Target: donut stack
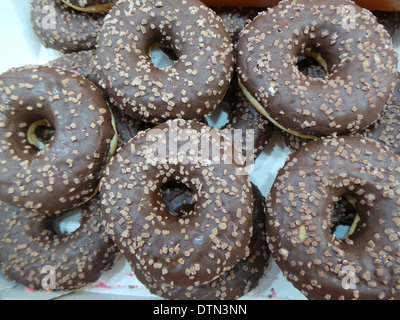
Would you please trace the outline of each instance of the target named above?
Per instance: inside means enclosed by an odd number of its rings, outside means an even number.
[[[271,255],[287,279],[309,299],[400,299],[399,205],[400,157],[390,148],[397,145],[397,131],[390,126],[398,117],[395,85],[397,80],[397,53],[386,30],[371,12],[347,0],[336,0],[327,4],[319,0],[272,1],[273,7],[241,8],[209,7],[197,0],[172,1],[152,0],[32,0],[31,20],[33,28],[44,46],[58,50],[65,55],[45,66],[28,66],[11,69],[0,76],[0,161],[2,165],[0,183],[0,265],[6,277],[33,289],[74,290],[95,282],[104,271],[112,267],[117,252],[126,259],[138,279],[154,294],[167,299],[238,299],[255,288],[266,271]],[[298,142],[265,197],[251,180],[249,169],[271,138],[274,130]],[[65,235],[56,226],[56,220],[76,211],[82,213],[81,226]],[[228,124],[218,129],[208,125],[207,119],[222,105],[229,107]],[[349,224],[350,230],[342,237],[335,233],[338,224]],[[152,57],[164,51],[161,65]],[[374,128],[384,128],[376,134]]]
[[[269,255],[265,238],[265,200],[255,185],[251,184],[243,158],[246,154],[244,144],[248,139],[254,147],[250,157],[257,156],[271,137],[272,125],[251,107],[232,80],[234,73],[234,45],[221,19],[214,11],[197,1],[183,2],[178,5],[153,1],[119,1],[107,15],[102,11],[115,3],[108,1],[93,2],[71,1],[32,1],[32,24],[44,46],[64,52],[64,56],[44,66],[28,66],[11,70],[1,76],[2,103],[5,121],[15,123],[15,130],[3,124],[2,162],[5,166],[1,197],[4,214],[1,226],[0,259],[3,271],[7,277],[33,289],[43,289],[43,265],[56,271],[52,290],[74,290],[97,280],[103,271],[112,265],[117,248],[125,257],[140,280],[154,293],[169,299],[236,299],[255,288],[268,265]],[[153,43],[179,52],[179,60],[167,68],[155,67],[150,57]],[[223,100],[232,110],[229,124],[221,130],[207,126],[206,119]],[[55,220],[76,210],[81,211],[82,221],[78,229],[64,236],[55,226]],[[189,193],[191,206],[181,209],[173,207],[173,200],[185,191]],[[17,89],[11,84],[29,78]],[[246,133],[246,129],[256,130],[256,136]],[[171,183],[177,185],[173,190],[164,187]],[[231,138],[240,143],[239,148],[231,142]],[[131,221],[141,221],[134,229]],[[34,186],[28,190],[30,180]]]
[[[0,260],[2,269],[8,277],[19,282],[32,289],[42,288],[43,269],[54,268],[57,280],[52,283],[52,289],[66,290],[79,288],[96,280],[113,262],[116,248],[103,227],[99,209],[98,186],[103,169],[116,150],[116,134],[113,128],[113,116],[100,90],[88,80],[74,73],[65,70],[50,68],[46,66],[27,66],[10,70],[1,75],[1,134],[0,158],[3,165],[0,184],[1,212]],[[59,234],[52,226],[67,212],[71,213],[75,210],[81,211],[82,223],[77,230],[67,235]],[[39,139],[35,132],[39,126],[42,130],[44,139]]]
[[[241,31],[237,48],[237,67],[240,85],[245,95],[258,111],[273,122],[292,141],[298,144],[279,173],[267,197],[267,241],[273,257],[287,279],[309,299],[400,299],[398,238],[400,234],[398,219],[399,205],[398,175],[400,162],[393,141],[396,130],[388,126],[397,119],[396,107],[391,104],[397,77],[397,52],[391,47],[390,36],[382,25],[377,24],[371,13],[349,1],[335,1],[334,5],[313,1],[282,1],[275,7],[261,13]],[[348,232],[341,236],[333,230],[345,219],[350,219]],[[301,72],[299,58],[312,58],[317,67],[311,66]]]

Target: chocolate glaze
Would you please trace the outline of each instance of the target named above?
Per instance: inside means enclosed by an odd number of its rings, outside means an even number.
[[[100,189],[103,215],[107,228],[121,251],[134,269],[138,269],[150,276],[170,284],[186,286],[203,284],[211,281],[243,259],[249,254],[249,244],[252,233],[252,221],[253,201],[250,180],[247,174],[237,174],[244,166],[234,159],[241,155],[218,130],[196,122],[180,120],[173,120],[139,133],[120,149],[111,161],[102,180]],[[171,215],[161,197],[160,188],[166,183],[174,180],[184,184],[192,190],[196,204],[194,213],[182,217]],[[198,153],[186,152],[186,148],[198,148],[203,154],[202,159],[196,159]],[[213,148],[214,145],[214,158],[206,157],[206,147]],[[206,140],[200,145],[200,141],[207,133],[214,141]],[[224,154],[227,147],[226,157],[221,159],[215,151]],[[174,143],[169,140],[177,138],[177,148],[174,152]],[[162,150],[165,146],[168,153],[164,155]]]
[[[356,137],[344,136],[343,137],[322,139],[307,143],[290,156],[285,165],[279,172],[267,200],[267,238],[273,257],[289,281],[306,296],[311,299],[400,299],[400,285],[398,275],[400,271],[400,226],[399,205],[400,157],[374,140]],[[355,232],[346,239],[340,239],[333,235],[330,229],[331,211],[333,204],[346,194],[354,198],[356,211],[360,218]],[[345,289],[342,283],[351,280],[345,270],[345,266],[354,267],[354,289]]]
[[[132,2],[124,0],[117,3],[108,14],[98,40],[98,66],[104,81],[105,89],[110,100],[134,118],[155,123],[177,118],[200,120],[211,113],[222,99],[228,88],[233,70],[233,44],[220,19],[212,10],[197,0],[183,1],[179,3],[141,0]],[[156,43],[160,43],[172,49],[179,58],[175,64],[166,68],[158,68],[153,65],[149,55],[150,47]]]
[[[400,145],[399,141],[400,137],[400,105],[387,105],[377,121],[371,125],[361,132],[353,135],[356,136],[360,136],[369,138],[374,139],[387,146],[396,154],[400,155]],[[286,144],[293,150],[295,150],[308,141],[308,140],[283,132],[284,139]]]
[[[397,71],[397,54],[390,41],[389,35],[382,25],[378,24],[371,12],[354,5],[353,1],[339,0],[334,4],[314,0],[282,1],[276,6],[261,13],[241,32],[237,47],[237,66],[240,82],[252,97],[256,99],[261,109],[285,130],[291,130],[294,134],[310,136],[323,136],[335,133],[344,134],[362,130],[378,118],[394,88]],[[319,53],[326,62],[329,75],[322,79],[305,77],[296,67],[297,57],[303,55],[308,50]],[[347,19],[348,12],[337,9],[349,4],[354,8],[356,16],[354,28],[346,29],[341,23]]]
[[[399,141],[400,135],[400,78],[398,78],[395,89],[392,96],[392,99],[389,104],[385,107],[378,120],[362,132],[359,134],[362,136],[374,139],[387,146],[396,154],[400,155],[400,145]]]
[[[51,214],[58,211],[67,210],[88,200],[96,191],[105,163],[113,151],[111,143],[115,134],[112,124],[112,116],[109,107],[102,94],[93,84],[75,73],[45,66],[27,66],[10,70],[0,76],[0,161],[2,165],[0,177],[0,200],[16,206]],[[27,131],[31,124],[45,118],[55,130],[52,141],[45,150],[39,150],[28,142]]]
[[[196,287],[194,286],[185,287],[179,286],[172,286],[163,282],[145,275],[138,270],[134,271],[137,277],[152,293],[168,299],[183,300],[193,299],[210,300],[228,300],[237,299],[243,296],[255,288],[268,265],[270,254],[266,244],[265,221],[265,199],[254,184],[252,189],[255,200],[254,204],[253,221],[253,234],[250,244],[250,255],[236,264],[231,270],[227,271],[210,283]]]
[[[94,49],[97,42],[97,35],[101,28],[103,22],[104,14],[94,14],[77,11],[70,7],[61,0],[32,0],[31,19],[33,29],[45,47],[55,49],[65,53],[86,50]],[[54,25],[51,24],[54,20]]]
[[[55,281],[53,290],[72,290],[80,288],[96,281],[104,271],[112,266],[116,252],[116,247],[106,233],[103,225],[99,207],[100,198],[96,197],[71,212],[81,212],[82,218],[80,228],[68,234],[58,234],[52,226],[55,219],[59,218],[61,214],[55,214],[51,216],[31,212],[0,202],[0,265],[3,272],[9,279],[17,282],[29,288],[38,290],[43,289],[42,281],[48,272],[42,272],[44,267],[53,266],[55,271]]]

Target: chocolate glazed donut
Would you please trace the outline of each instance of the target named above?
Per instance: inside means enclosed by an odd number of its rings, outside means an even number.
[[[267,199],[267,239],[273,257],[289,281],[307,297],[311,299],[400,299],[400,196],[400,157],[374,140],[363,138],[344,136],[342,137],[316,140],[308,143],[299,148],[297,152],[291,155],[285,165],[280,171]],[[331,211],[335,203],[347,194],[353,198],[355,210],[361,220],[353,222],[352,230],[345,238],[338,238],[330,231]]]
[[[233,70],[233,44],[219,17],[210,9],[197,0],[181,1],[141,1],[122,0],[115,5],[106,17],[98,42],[98,64],[109,99],[134,118],[155,123],[177,118],[200,120],[211,113],[223,98],[229,86]],[[153,47],[158,45],[170,47],[179,58],[174,64],[165,68],[156,68],[149,57]]]
[[[234,159],[240,159],[241,153],[219,131],[200,123],[181,119],[168,121],[152,129],[140,132],[119,150],[110,163],[101,182],[100,192],[102,201],[101,206],[107,229],[113,237],[117,246],[134,269],[138,269],[147,275],[173,285],[187,286],[204,284],[213,280],[222,273],[230,269],[249,254],[249,245],[252,232],[253,199],[250,180],[245,172],[239,173],[246,167]],[[182,217],[170,214],[159,191],[164,184],[174,180],[184,184],[192,190],[196,202],[195,211]]]
[[[299,0],[297,1],[281,1],[278,5],[259,14],[241,33],[237,47],[237,68],[242,89],[253,105],[265,116],[281,129],[306,138],[312,138],[329,135],[354,133],[363,129],[377,119],[393,91],[397,74],[397,54],[392,45],[387,31],[379,24],[371,12],[356,5],[352,1],[342,0],[327,3],[316,0]],[[299,56],[312,56],[323,65],[328,75],[322,79],[308,77],[301,73],[296,64]],[[349,19],[348,7],[354,9],[354,26],[344,23]]]
[[[10,70],[0,76],[0,163],[2,164],[0,178],[0,200],[16,206],[51,214],[74,207],[88,200],[97,190],[102,170],[116,148],[116,135],[113,125],[113,118],[108,105],[99,89],[90,82],[78,75],[64,70],[51,68],[44,66],[28,66]],[[31,133],[38,123],[55,128],[54,136],[44,149],[39,149],[33,143]]]
[[[101,275],[103,271],[108,269],[113,264],[116,253],[116,248],[114,244],[106,233],[103,225],[99,207],[99,197],[95,197],[80,207],[72,210],[68,213],[80,212],[82,216],[81,225],[74,231],[68,234],[59,233],[54,226],[55,222],[62,214],[46,215],[26,211],[1,202],[0,203],[0,265],[3,272],[9,279],[17,282],[29,288],[38,290],[47,288],[42,283],[50,268],[54,268],[54,283],[46,283],[55,286],[49,289],[58,290],[74,290],[95,282]]]
[[[143,274],[139,271],[135,269],[135,275],[152,293],[168,299],[183,300],[191,299],[208,300],[231,300],[240,298],[255,288],[267,267],[270,254],[266,244],[265,221],[265,199],[254,184],[252,190],[255,199],[253,217],[253,234],[250,245],[250,256],[242,260],[230,270],[225,272],[215,280],[205,285],[184,287],[169,285]],[[174,208],[174,212],[180,209]],[[169,204],[173,207],[174,203]]]
[[[104,16],[103,14],[91,14],[77,11],[67,5],[61,0],[32,0],[31,19],[33,29],[45,47],[55,49],[65,53],[94,49],[97,42],[97,37],[102,25]]]

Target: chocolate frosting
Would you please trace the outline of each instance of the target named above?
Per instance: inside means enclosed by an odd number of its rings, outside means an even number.
[[[77,11],[70,7],[61,0],[32,0],[31,20],[33,29],[45,47],[55,49],[64,53],[94,49],[97,42],[97,37],[103,22],[104,14],[94,14]]]
[[[50,214],[58,211],[67,210],[86,201],[96,192],[104,165],[113,152],[112,142],[115,136],[110,109],[101,92],[90,82],[75,73],[45,66],[27,66],[10,70],[0,76],[0,161],[2,165],[0,177],[0,200],[17,206]],[[31,124],[42,119],[46,119],[55,130],[54,137],[45,150],[39,150],[28,142],[27,132]]]
[[[315,137],[329,135],[334,133],[343,134],[360,131],[377,119],[393,91],[397,74],[397,54],[391,43],[389,34],[377,21],[371,12],[356,5],[352,1],[340,0],[334,5],[316,0],[301,0],[297,1],[282,1],[276,6],[261,13],[241,32],[237,47],[237,68],[240,81],[249,96],[254,98],[260,110],[284,130],[290,130],[294,134]],[[301,73],[296,65],[298,57],[309,51],[319,53],[326,62],[329,75],[324,78],[310,78]],[[345,6],[352,6],[355,16],[354,25],[347,28],[344,22],[348,20],[348,13]]]
[[[230,269],[249,254],[249,244],[252,232],[253,199],[250,180],[247,174],[237,172],[244,169],[242,164],[236,160],[240,154],[219,131],[197,122],[178,120],[173,120],[139,133],[120,149],[111,161],[102,180],[100,189],[103,215],[107,228],[121,251],[134,269],[138,269],[150,276],[170,284],[183,286],[204,284],[213,280],[222,273]],[[192,190],[196,204],[194,212],[183,217],[170,214],[159,192],[163,184],[174,180],[184,184]],[[206,155],[207,148],[214,151],[212,155]],[[164,146],[169,151],[163,155]],[[177,140],[177,149],[173,146]],[[208,138],[204,140],[207,133]]]
[[[42,282],[48,273],[48,267],[54,268],[54,283],[45,283],[54,285],[53,290],[74,290],[94,282],[101,276],[102,272],[110,268],[113,264],[117,248],[105,232],[99,208],[99,197],[95,197],[80,207],[72,210],[68,213],[82,213],[81,226],[70,234],[59,234],[53,226],[55,220],[63,215],[57,214],[50,216],[28,211],[0,202],[0,265],[3,272],[8,278],[32,289],[39,290],[44,289]]]
[[[199,120],[208,115],[215,109],[227,91],[233,71],[233,44],[219,17],[209,8],[197,0],[175,2],[149,1],[123,1],[118,2],[108,14],[98,40],[98,66],[104,81],[106,91],[112,102],[134,118],[150,122],[157,123],[176,118]],[[154,66],[149,55],[150,47],[157,43],[170,47],[178,57],[178,61],[171,66],[164,68]]]
[[[400,269],[399,251],[400,239],[399,205],[400,157],[372,139],[345,136],[340,137],[312,141],[300,147],[296,153],[292,154],[284,166],[280,171],[267,199],[267,238],[273,257],[289,281],[307,297],[313,299],[400,299],[399,273]],[[332,234],[330,227],[331,223],[331,211],[334,205],[343,195],[349,195],[354,199],[355,209],[360,219],[353,234],[341,239]],[[354,287],[346,286],[352,283]]]
[[[204,285],[184,287],[180,286],[172,286],[156,279],[146,276],[137,269],[134,273],[140,281],[146,285],[150,292],[168,299],[183,300],[193,299],[210,300],[231,300],[240,298],[255,288],[267,267],[270,255],[266,242],[265,223],[265,200],[256,186],[252,185],[253,195],[255,199],[253,217],[253,234],[250,245],[250,255],[236,264],[231,270],[227,271],[210,283]]]

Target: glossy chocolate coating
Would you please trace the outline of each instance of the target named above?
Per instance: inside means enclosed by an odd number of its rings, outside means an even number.
[[[173,120],[159,125],[152,129],[140,132],[119,150],[110,163],[102,180],[100,191],[102,202],[103,218],[118,247],[133,267],[150,276],[170,284],[186,286],[203,284],[212,281],[222,273],[230,269],[249,254],[248,247],[252,233],[253,200],[250,180],[247,174],[237,174],[244,166],[235,160],[240,151],[231,148],[231,142],[219,133],[219,129],[213,129],[201,123],[181,120]],[[174,180],[184,184],[192,190],[196,204],[194,212],[183,217],[171,215],[162,198],[159,190],[166,183]],[[212,158],[205,154],[207,148],[214,149]],[[194,150],[199,146],[199,153],[193,153],[186,149]],[[225,153],[227,149],[226,157],[218,158]],[[168,152],[163,154],[164,146]],[[201,145],[200,139],[206,139]],[[177,140],[177,148],[173,145]],[[200,160],[195,158],[201,154]]]
[[[397,72],[397,54],[391,43],[389,34],[376,20],[372,13],[355,5],[352,1],[338,0],[334,5],[325,2],[300,0],[295,2],[289,1],[282,1],[276,6],[261,13],[242,31],[237,46],[237,68],[240,82],[259,105],[260,109],[264,112],[283,129],[292,131],[294,134],[315,137],[333,134],[345,134],[357,132],[365,128],[378,118],[394,89]],[[296,66],[298,56],[304,55],[308,51],[320,53],[326,62],[329,75],[323,79],[306,77]],[[348,17],[345,5],[353,7],[355,15],[354,27],[345,28]]]
[[[183,1],[178,3],[157,1],[125,1],[117,2],[108,14],[99,37],[97,53],[99,69],[104,81],[105,89],[110,100],[132,117],[149,122],[158,123],[171,119],[180,118],[194,120],[200,120],[211,113],[223,98],[229,86],[233,70],[233,44],[220,19],[212,10],[196,0]],[[156,43],[169,47],[177,54],[178,60],[171,66],[164,68],[157,68],[152,62],[149,55],[150,49]]]
[[[270,254],[266,243],[265,220],[265,199],[254,184],[252,189],[255,200],[254,204],[253,221],[253,234],[250,245],[250,255],[236,264],[231,270],[227,271],[210,283],[204,285],[184,287],[170,285],[149,277],[138,271],[134,271],[137,278],[153,293],[167,299],[184,300],[190,299],[207,300],[231,300],[240,298],[255,288],[267,267]]]
[[[267,199],[267,238],[273,257],[289,281],[309,299],[400,299],[400,286],[398,274],[400,270],[399,250],[400,240],[399,190],[400,172],[400,157],[372,139],[344,136],[340,137],[312,141],[299,148],[297,152],[293,153],[280,171]],[[343,195],[349,195],[354,199],[356,211],[360,218],[355,233],[342,240],[333,235],[330,228],[332,207]],[[354,288],[346,288],[349,282],[353,280]],[[348,268],[354,271],[352,275],[347,272]]]
[[[396,154],[400,155],[400,145],[399,141],[400,137],[400,82],[398,77],[392,98],[385,107],[383,111],[379,116],[379,119],[361,132],[353,134],[355,136],[359,136],[374,139],[390,148]],[[290,134],[286,132],[282,132],[287,146],[293,150],[297,150],[302,144],[307,142],[309,140]]]
[[[94,14],[77,11],[70,7],[61,0],[32,0],[31,21],[35,32],[44,46],[50,48],[58,50],[64,53],[94,49],[97,42],[97,37],[103,22],[104,14]]]
[[[9,70],[0,76],[0,161],[2,165],[0,177],[0,200],[17,206],[50,214],[77,206],[86,201],[96,192],[103,168],[112,151],[111,143],[115,134],[112,124],[112,116],[109,107],[100,90],[90,82],[78,75],[64,70],[40,66],[28,66]],[[31,124],[45,118],[55,130],[53,139],[45,150],[39,150],[28,142],[27,131]]]
[[[8,278],[32,289],[39,290],[44,289],[42,282],[48,274],[48,267],[55,268],[54,283],[45,281],[45,283],[54,285],[53,290],[74,290],[94,282],[101,276],[102,272],[112,266],[116,252],[116,248],[114,244],[106,233],[103,225],[99,207],[99,197],[95,197],[80,207],[69,211],[82,214],[81,224],[74,232],[67,234],[60,234],[53,229],[54,220],[63,215],[57,214],[51,216],[34,213],[0,202],[0,265],[3,272]]]
[[[65,55],[48,63],[49,67],[55,67],[78,73],[83,77],[91,81],[101,90],[102,88],[101,82],[102,80],[96,67],[94,66],[97,59],[96,50],[87,50],[85,51],[73,52]],[[118,133],[118,147],[122,146],[140,131],[148,128],[153,125],[133,118],[115,106],[110,103],[111,108],[114,116],[116,128]]]

